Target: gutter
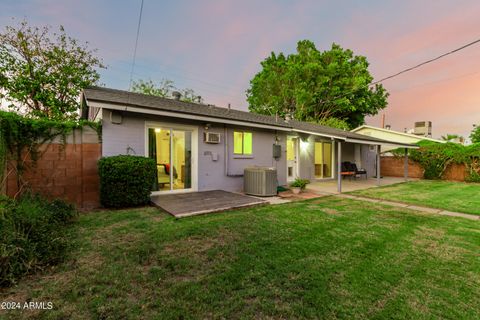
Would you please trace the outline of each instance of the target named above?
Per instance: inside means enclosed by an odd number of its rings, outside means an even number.
[[[345,137],[335,136],[336,135],[325,134],[309,131],[296,129],[292,129],[288,131],[291,131],[301,133],[305,133],[307,134],[319,136],[331,138],[342,140],[344,140],[345,142],[346,138]]]
[[[123,111],[147,114],[151,114],[170,117],[201,121],[214,122],[214,123],[229,124],[243,126],[260,128],[290,132],[292,128],[288,127],[283,127],[265,124],[261,124],[257,123],[238,120],[232,120],[201,115],[196,115],[174,111],[155,110],[143,107],[139,107],[122,105],[118,105],[109,103],[101,102],[93,102],[86,100],[89,106],[113,110]]]
[[[389,141],[376,141],[366,140],[351,138],[346,138],[345,142],[349,142],[362,144],[377,145],[387,145],[405,148],[418,149],[419,147],[415,145],[407,144],[402,144]]]

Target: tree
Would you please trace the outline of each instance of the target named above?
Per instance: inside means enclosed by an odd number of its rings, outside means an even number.
[[[351,128],[347,121],[332,117],[327,117],[329,118],[324,118],[319,121],[318,120],[318,124],[326,126],[340,129],[345,130],[350,130]]]
[[[457,140],[461,143],[463,143],[464,139],[464,138],[456,134],[448,134],[444,136],[441,136],[441,139],[448,142],[452,142],[456,140]]]
[[[470,137],[472,143],[480,143],[480,125],[475,125],[472,127],[474,127],[469,137]]]
[[[319,52],[312,41],[304,40],[298,42],[296,53],[286,56],[282,53],[277,54],[273,53],[261,63],[262,69],[250,82],[250,87],[247,91],[247,99],[250,111],[262,114],[284,116],[289,114],[298,120],[318,122],[331,117],[346,121],[352,128],[364,123],[365,116],[374,115],[387,106],[388,94],[381,84],[371,85],[373,79],[368,70],[368,63],[366,58],[362,56],[355,56],[351,50],[345,50],[335,43],[329,51]]]
[[[77,118],[80,105],[78,98],[81,91],[86,87],[96,84],[100,78],[96,68],[103,68],[101,60],[95,55],[96,51],[88,49],[88,43],[81,44],[76,40],[66,35],[64,28],[60,25],[58,33],[51,33],[49,27],[32,27],[24,20],[16,27],[7,26],[4,32],[0,34],[0,98],[4,99],[9,102],[9,107],[14,110],[23,112],[30,116],[56,119]]]
[[[164,97],[171,95],[171,93],[175,88],[172,81],[167,79],[163,79],[158,85],[150,79],[148,80],[143,80],[133,81],[132,87],[132,91],[134,92],[157,96]]]
[[[168,79],[164,79],[157,83],[151,80],[141,80],[133,81],[132,87],[132,91],[139,93],[163,97],[171,97],[174,91],[178,91],[182,94],[180,100],[190,102],[202,103],[203,101],[202,97],[196,94],[194,90],[189,88],[184,89],[180,89],[176,88],[173,81]]]

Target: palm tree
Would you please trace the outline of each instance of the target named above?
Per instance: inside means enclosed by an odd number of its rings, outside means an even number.
[[[444,136],[441,136],[441,139],[448,142],[457,142],[463,144],[464,140],[465,140],[462,136],[455,134],[448,134]]]

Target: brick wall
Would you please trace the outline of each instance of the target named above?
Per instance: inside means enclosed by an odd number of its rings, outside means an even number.
[[[399,158],[388,156],[385,157],[381,157],[381,163],[380,167],[382,176],[400,177],[404,177],[404,158]],[[410,160],[408,162],[408,176],[411,178],[423,178],[423,170],[420,165]]]
[[[77,130],[67,138],[66,145],[57,140],[41,147],[41,158],[34,162],[30,160],[27,163],[27,169],[23,175],[24,180],[32,191],[37,192],[51,198],[61,198],[69,202],[74,204],[79,208],[87,209],[99,207],[99,181],[97,169],[97,162],[101,155],[101,144],[96,133],[93,129],[86,127],[81,130]],[[6,180],[6,195],[13,196],[18,192],[17,177],[14,173],[10,173]],[[12,168],[7,166],[7,173]]]
[[[381,157],[381,173],[383,176],[404,177],[404,158],[388,157]],[[464,181],[468,174],[465,165],[461,164],[451,164],[445,170],[442,178],[445,180],[458,181]],[[414,178],[423,178],[423,170],[420,165],[410,160],[409,161],[409,177]]]

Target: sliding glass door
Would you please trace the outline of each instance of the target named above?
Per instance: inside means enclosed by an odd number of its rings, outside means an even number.
[[[332,142],[321,142],[317,141],[315,144],[315,177],[320,179],[327,178],[332,178]]]
[[[153,187],[153,191],[167,191],[187,189],[192,189],[192,131],[184,130],[180,130],[169,127],[158,126],[148,128],[148,156],[156,161],[157,167],[157,181]]]

